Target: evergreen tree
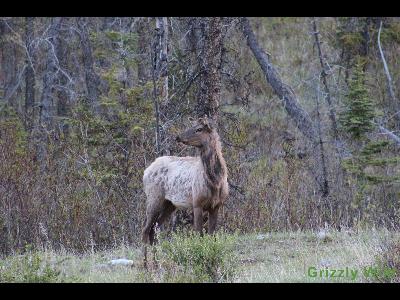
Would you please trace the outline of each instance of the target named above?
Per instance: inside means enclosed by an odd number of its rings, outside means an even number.
[[[353,75],[349,83],[349,90],[345,99],[345,108],[340,116],[340,120],[343,130],[351,134],[352,138],[360,139],[368,132],[374,127],[372,121],[375,115],[374,104],[368,93],[365,83],[365,73],[363,70],[363,61],[359,58],[355,66]]]

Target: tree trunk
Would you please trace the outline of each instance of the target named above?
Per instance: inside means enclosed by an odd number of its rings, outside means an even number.
[[[95,114],[99,114],[99,97],[100,93],[99,89],[100,83],[100,79],[98,75],[94,69],[94,62],[91,43],[90,42],[88,30],[87,18],[79,17],[77,21],[81,43],[83,64],[84,65],[87,90],[87,99],[89,104],[93,110]]]
[[[59,64],[59,68],[64,71],[59,73],[59,87],[57,90],[57,115],[61,117],[61,118],[58,124],[59,128],[59,131],[65,134],[68,132],[68,125],[64,121],[63,117],[67,117],[69,113],[69,108],[70,94],[68,89],[69,87],[68,68],[68,61],[69,57],[68,53],[67,40],[68,37],[65,30],[61,30],[56,39],[55,40],[55,49],[56,55],[58,59]],[[63,17],[61,20],[61,26],[67,23],[67,18]]]
[[[25,35],[26,57],[25,64],[27,65],[25,73],[25,123],[28,130],[32,130],[34,116],[33,115],[33,108],[35,101],[35,85],[34,58],[32,42],[34,38],[34,17],[25,17]]]
[[[160,70],[162,53],[161,42],[162,38],[161,37],[163,33],[163,27],[160,23],[159,19],[161,19],[161,24],[163,18],[155,18],[156,24],[154,36],[153,38],[151,59],[152,63],[152,72],[153,92],[153,96],[154,110],[156,122],[155,135],[155,143],[157,156],[162,155],[161,144],[160,119],[160,111],[158,85],[160,74]]]
[[[4,101],[17,110],[17,106],[15,94],[18,87],[19,86],[17,70],[18,66],[17,61],[17,51],[15,43],[8,38],[13,34],[9,27],[9,26],[13,27],[13,23],[12,20],[1,20],[0,23],[1,41],[2,59],[1,63],[3,82],[2,87],[4,91],[3,96]]]
[[[45,45],[46,66],[43,77],[43,86],[39,109],[39,123],[37,151],[38,159],[40,163],[43,172],[46,164],[48,141],[52,135],[53,127],[53,120],[55,113],[55,106],[53,101],[54,97],[53,89],[55,84],[56,74],[58,67],[56,54],[54,50],[55,41],[58,37],[61,21],[61,17],[51,18],[51,23],[48,32],[48,38]]]
[[[158,41],[157,60],[157,73],[161,79],[162,83],[161,97],[164,105],[168,105],[168,18],[164,17],[156,17],[156,29]]]
[[[223,18],[219,17],[208,17],[205,21],[205,27],[203,33],[204,44],[200,56],[201,65],[200,90],[200,94],[198,99],[197,114],[199,116],[207,115],[211,117],[216,121],[218,117],[218,110],[220,101],[221,83],[221,74],[220,69],[223,43],[222,34],[222,22]]]
[[[371,23],[371,17],[367,17],[365,20],[362,34],[363,40],[363,44],[361,52],[362,57],[363,56],[367,56],[369,53],[370,52],[369,49],[370,38],[369,27]],[[365,72],[365,69],[364,70]]]
[[[137,64],[138,66],[137,73],[139,84],[143,84],[149,80],[150,76],[149,72],[150,68],[149,61],[147,57],[149,56],[149,46],[150,42],[148,38],[150,31],[148,22],[147,18],[141,18],[138,22],[137,32],[138,36],[138,55]]]
[[[40,105],[39,124],[44,125],[48,129],[52,128],[52,123],[54,115],[54,110],[55,106],[53,102],[53,89],[55,81],[55,77],[58,66],[56,54],[54,50],[54,46],[58,37],[60,27],[62,18],[56,17],[57,18],[52,18],[50,27],[48,33],[48,42],[50,45],[46,43],[46,67],[44,72],[43,81],[43,87]]]
[[[329,187],[327,169],[326,165],[327,166],[324,146],[322,133],[321,126],[321,121],[319,103],[319,96],[317,93],[316,100],[317,124],[318,137],[318,141],[320,153],[321,171],[321,179],[319,183],[321,192],[323,197],[327,197],[329,194]]]

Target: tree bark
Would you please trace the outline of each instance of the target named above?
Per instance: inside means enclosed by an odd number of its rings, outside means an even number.
[[[87,96],[88,102],[92,109],[95,114],[99,114],[99,97],[100,93],[99,89],[100,83],[100,79],[98,75],[94,69],[94,62],[92,48],[89,37],[88,29],[87,18],[80,17],[77,20],[83,55],[82,54],[83,63],[85,71],[85,75],[87,90]]]
[[[202,116],[207,115],[215,120],[218,120],[218,112],[220,100],[221,86],[221,74],[220,70],[221,66],[221,60],[223,43],[222,32],[222,22],[223,18],[219,17],[209,17],[204,20],[205,26],[203,33],[204,45],[200,57],[201,62],[200,93],[198,100],[197,113],[198,116]]]
[[[143,84],[149,80],[150,76],[149,72],[150,68],[147,57],[149,56],[149,46],[150,42],[148,36],[150,31],[148,22],[147,18],[141,18],[138,22],[137,32],[138,36],[138,55],[137,64],[138,66],[137,73],[139,84]]]
[[[25,63],[27,66],[25,73],[25,123],[28,130],[31,130],[33,125],[33,108],[35,101],[35,82],[34,61],[34,56],[32,42],[34,38],[34,17],[25,17],[25,38],[26,54],[26,58]]]
[[[68,92],[68,88],[69,80],[66,75],[68,67],[68,61],[69,57],[67,44],[67,39],[68,37],[65,30],[61,30],[56,39],[55,40],[55,52],[58,59],[59,67],[64,71],[59,74],[59,87],[57,90],[57,115],[63,118],[58,122],[59,130],[65,134],[68,132],[68,125],[64,121],[63,117],[67,117],[69,113],[69,109],[70,93]],[[60,22],[61,22],[60,26],[66,25],[67,18],[63,17]]]
[[[50,27],[48,33],[48,44],[46,44],[46,67],[44,72],[43,81],[43,87],[40,105],[39,123],[49,129],[52,127],[55,106],[53,102],[53,90],[56,77],[56,73],[58,65],[57,60],[56,54],[54,46],[58,37],[61,21],[61,17],[55,17],[57,18],[52,18]]]
[[[316,100],[317,124],[318,138],[318,142],[320,150],[321,172],[322,170],[322,182],[323,183],[319,182],[321,191],[323,197],[327,197],[329,194],[329,186],[327,170],[327,164],[325,154],[325,152],[321,127],[321,121],[319,103],[319,96],[317,93]]]
[[[2,59],[1,63],[3,82],[4,97],[2,98],[6,100],[4,101],[17,110],[17,105],[16,101],[15,92],[19,85],[18,71],[17,70],[18,66],[16,58],[17,58],[17,51],[15,43],[9,40],[8,38],[12,33],[9,26],[13,26],[12,20],[0,20],[0,32],[2,37],[1,41]]]
[[[159,46],[158,44],[157,63],[157,73],[161,79],[163,83],[162,85],[161,96],[164,105],[168,105],[168,18],[164,17],[156,17],[156,29],[158,40]]]
[[[261,48],[258,43],[249,21],[245,16],[242,20],[242,31],[247,40],[247,43],[253,53],[263,72],[267,81],[271,86],[276,94],[281,98],[285,109],[288,114],[302,134],[315,144],[318,143],[317,133],[313,122],[305,110],[299,105],[297,97],[291,87],[284,83],[273,65],[271,64],[267,55]]]
[[[362,48],[361,53],[362,56],[366,56],[368,55],[370,51],[369,47],[370,39],[369,27],[371,22],[371,17],[366,17],[364,24],[362,35],[363,37],[363,44]],[[364,71],[366,70],[365,68]]]
[[[160,18],[155,18],[156,24],[154,36],[152,46],[152,53],[151,57],[152,65],[152,71],[153,93],[153,100],[155,117],[156,121],[155,136],[155,141],[156,151],[157,155],[162,155],[161,144],[160,121],[160,109],[159,100],[158,83],[160,75],[160,58],[162,54],[161,47],[161,41],[162,29],[158,19]]]

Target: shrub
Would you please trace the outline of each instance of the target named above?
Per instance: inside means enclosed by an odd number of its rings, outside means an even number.
[[[217,233],[213,235],[204,234],[202,237],[199,233],[191,231],[188,232],[182,231],[180,232],[172,233],[169,238],[164,238],[154,249],[159,265],[156,271],[160,277],[161,281],[168,282],[225,282],[232,281],[236,273],[235,258],[233,254],[233,249],[236,236],[223,233]]]
[[[32,252],[28,251],[27,253],[9,260],[0,261],[0,282],[14,282],[37,283],[47,283],[64,282],[66,278],[60,273],[62,272],[44,258],[42,256],[39,252]]]
[[[375,267],[371,269],[371,273],[369,279],[373,281],[382,282],[393,282],[400,283],[400,240],[398,239],[383,245],[382,250],[375,258]]]

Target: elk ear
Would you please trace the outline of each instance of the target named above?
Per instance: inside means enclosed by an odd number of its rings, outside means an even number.
[[[199,118],[199,123],[205,127],[208,131],[211,131],[214,127],[215,129],[215,122],[213,118],[209,118],[206,114],[204,117]]]
[[[212,128],[211,124],[207,122],[208,123],[204,124],[204,128],[209,132],[211,132]]]
[[[215,128],[216,128],[216,121],[213,119],[209,119],[207,123],[208,128],[211,130]]]
[[[206,127],[207,126],[209,125],[208,119],[206,115],[204,117],[200,117],[198,120],[199,124],[201,124],[201,125]]]
[[[199,121],[200,120],[204,122],[208,122],[209,118],[208,118],[207,114],[203,114],[205,115],[201,117],[199,117]]]

